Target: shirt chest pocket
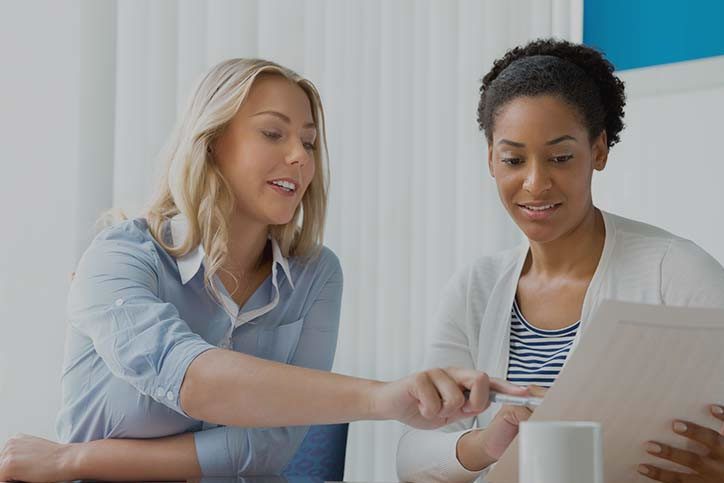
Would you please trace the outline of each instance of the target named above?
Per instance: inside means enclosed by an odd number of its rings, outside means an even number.
[[[264,328],[258,332],[258,339],[259,357],[284,363],[290,362],[298,344],[304,320],[303,318],[296,321],[276,327],[268,328]]]

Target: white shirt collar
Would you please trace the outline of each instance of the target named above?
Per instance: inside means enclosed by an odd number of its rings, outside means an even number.
[[[194,277],[201,267],[205,256],[204,248],[199,244],[187,254],[177,258],[177,264],[182,284],[185,284]],[[188,229],[188,222],[182,214],[178,214],[170,220],[171,238],[171,242],[174,246],[181,243],[185,239]],[[295,289],[291,275],[287,258],[284,257],[276,240],[270,236],[272,247],[274,280],[276,281],[276,269],[275,265],[280,265],[289,282],[292,289]]]

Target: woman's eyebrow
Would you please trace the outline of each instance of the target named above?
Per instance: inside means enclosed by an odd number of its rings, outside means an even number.
[[[564,135],[547,142],[546,145],[551,145],[559,143],[567,140],[578,141],[572,136],[568,135]]]
[[[497,144],[505,144],[520,148],[525,147],[524,143],[515,142],[507,139],[500,139]]]
[[[280,112],[271,110],[263,111],[257,113],[253,115],[253,117],[261,115],[271,115],[276,117],[289,124],[291,124],[291,119],[286,115]],[[316,128],[314,122],[309,122],[302,127],[306,128]]]
[[[561,142],[569,140],[574,141],[578,141],[573,136],[569,135],[564,135],[559,137],[558,137],[547,142],[546,141],[546,145],[552,145],[557,144]],[[497,144],[504,144],[509,145],[515,147],[521,148],[526,147],[524,143],[517,142],[506,139],[500,139]]]

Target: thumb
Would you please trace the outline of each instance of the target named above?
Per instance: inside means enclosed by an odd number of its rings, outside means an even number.
[[[528,392],[531,396],[538,397],[544,397],[548,389],[540,386],[534,385],[529,385],[528,388]]]

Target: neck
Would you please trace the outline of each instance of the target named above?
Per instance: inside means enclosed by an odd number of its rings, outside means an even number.
[[[250,273],[258,269],[263,262],[263,258],[268,241],[269,226],[245,219],[238,215],[231,219],[229,225],[228,260],[225,267],[234,273]]]
[[[530,241],[530,251],[524,271],[530,270],[539,275],[555,277],[566,274],[578,277],[591,277],[596,270],[602,253],[605,240],[605,227],[602,215],[592,204],[590,209],[580,224],[567,234],[555,240],[543,243]]]

